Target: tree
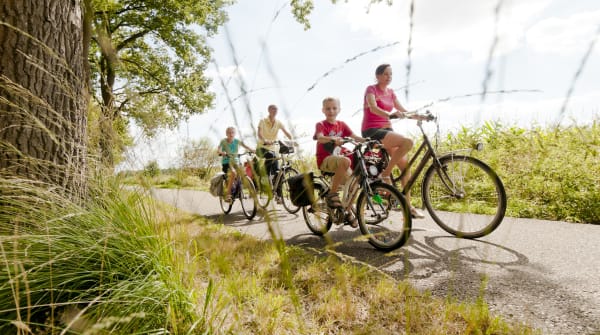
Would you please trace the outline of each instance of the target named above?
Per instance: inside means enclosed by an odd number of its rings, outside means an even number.
[[[181,166],[182,170],[191,172],[198,175],[201,179],[211,175],[214,168],[219,165],[220,158],[217,154],[216,147],[209,138],[202,138],[196,141],[191,141],[185,144],[182,148]]]
[[[3,1],[0,5],[0,173],[4,176],[14,176],[41,181],[57,186],[68,194],[78,197],[85,193],[86,169],[87,78],[89,78],[85,60],[88,52],[85,41],[86,27],[81,0],[59,1],[20,0],[16,1]]]
[[[90,56],[94,96],[101,108],[100,126],[103,135],[99,143],[100,151],[104,164],[110,167],[114,164],[113,150],[119,136],[126,134],[128,121],[132,120],[150,137],[159,129],[175,127],[181,121],[194,114],[203,112],[212,105],[213,95],[208,89],[210,82],[204,72],[211,57],[205,38],[217,32],[218,27],[226,21],[226,15],[223,8],[233,0],[121,0],[117,1],[92,0],[95,11],[93,21],[94,26]]]

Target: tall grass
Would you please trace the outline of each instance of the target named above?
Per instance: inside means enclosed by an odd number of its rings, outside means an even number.
[[[194,319],[195,301],[181,279],[181,266],[164,234],[158,226],[151,206],[135,193],[124,196],[117,187],[109,185],[94,188],[92,199],[83,205],[78,205],[58,195],[45,185],[14,178],[3,178],[0,182],[0,258],[2,270],[0,274],[0,333],[101,334],[181,333],[190,328]]]

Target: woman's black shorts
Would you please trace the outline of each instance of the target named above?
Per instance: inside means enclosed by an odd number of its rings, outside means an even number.
[[[362,132],[362,137],[369,138],[377,140],[382,141],[385,136],[388,132],[393,132],[393,129],[389,128],[370,128],[363,131]]]

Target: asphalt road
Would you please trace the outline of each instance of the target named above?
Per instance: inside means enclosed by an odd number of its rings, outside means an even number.
[[[506,319],[523,322],[542,330],[544,334],[600,334],[600,226],[527,219],[506,218],[497,230],[488,236],[477,240],[458,239],[441,230],[428,216],[421,220],[414,220],[411,238],[405,246],[390,253],[382,253],[360,238],[360,231],[346,226],[333,226],[329,234],[336,245],[337,251],[369,264],[399,279],[407,279],[416,287],[423,290],[430,290],[433,295],[443,297],[451,296],[459,300],[472,301],[483,293],[491,310]],[[185,190],[152,190],[156,198],[189,212],[202,215],[261,239],[271,239],[264,217],[258,216],[251,221],[245,219],[237,201],[229,215],[222,215],[218,199],[205,192]],[[306,226],[301,213],[289,214],[280,206],[270,208],[269,214],[281,235],[288,243],[318,249],[326,247],[325,240],[312,234]],[[482,278],[487,278],[487,284],[482,292]]]

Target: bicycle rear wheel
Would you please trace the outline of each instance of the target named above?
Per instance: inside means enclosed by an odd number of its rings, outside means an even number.
[[[450,154],[440,158],[441,169],[434,164],[427,171],[424,177],[422,188],[423,201],[433,220],[445,231],[458,237],[471,239],[488,235],[498,227],[504,217],[507,205],[505,189],[498,175],[487,165],[478,159],[468,156]]]
[[[299,172],[293,168],[289,167],[282,171],[281,179],[279,182],[280,187],[278,191],[282,199],[282,203],[287,212],[294,214],[300,210],[301,206],[297,206],[292,203],[290,193],[289,185],[287,181],[289,178],[299,174]]]
[[[371,193],[363,189],[357,200],[357,217],[362,234],[367,235],[369,243],[379,250],[388,251],[393,250],[402,246],[406,243],[410,236],[412,221],[408,205],[404,196],[396,189],[391,185],[378,182],[371,183]]]
[[[252,220],[256,214],[257,210],[257,204],[256,195],[252,180],[248,176],[244,176],[240,184],[240,188],[238,194],[241,204],[242,210],[245,216],[248,220]]]
[[[304,219],[309,229],[316,235],[321,236],[328,232],[332,225],[332,221],[327,204],[324,197],[325,191],[325,187],[318,183],[314,183],[314,187],[312,191],[314,194],[314,203],[308,206],[303,206],[302,211]]]

